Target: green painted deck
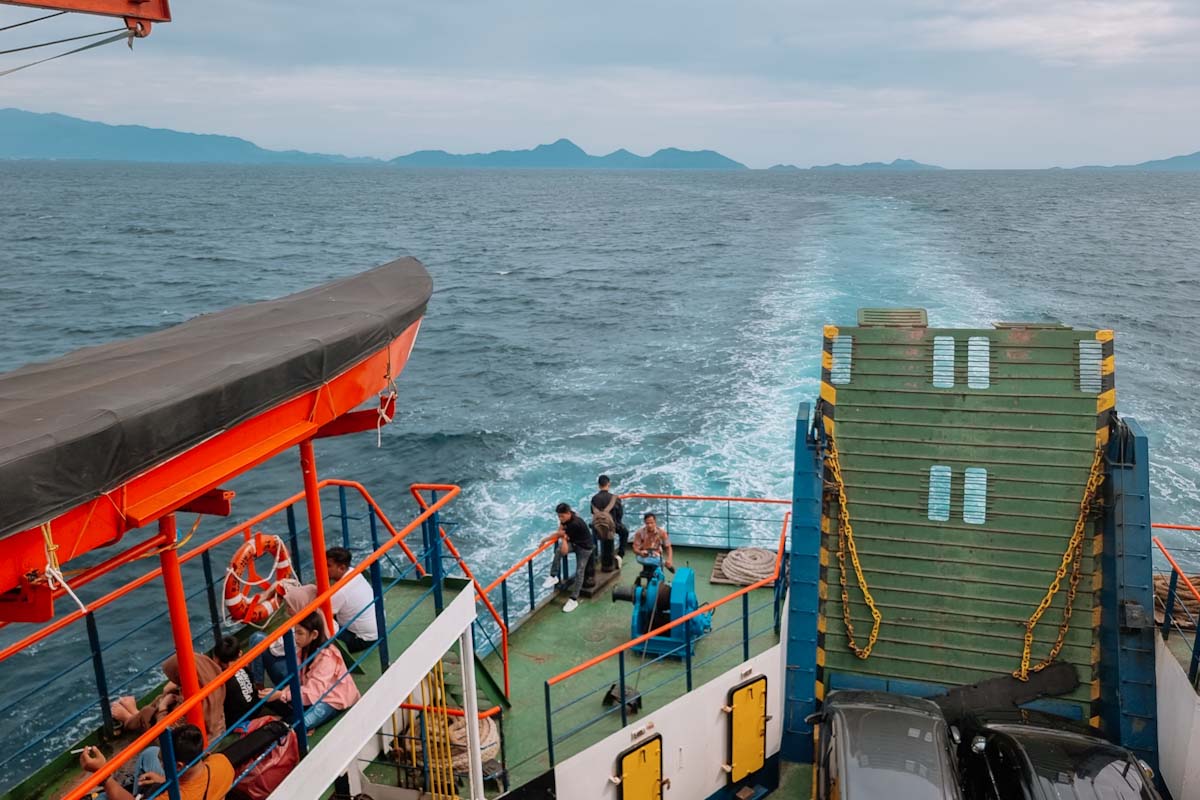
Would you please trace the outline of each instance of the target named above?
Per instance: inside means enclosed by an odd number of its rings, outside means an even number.
[[[503,713],[506,755],[512,786],[518,786],[548,769],[544,692],[544,681],[629,640],[631,605],[624,602],[612,603],[608,591],[591,600],[582,600],[578,609],[570,614],[561,613],[561,598],[543,608],[513,634],[510,640],[511,708]],[[552,702],[557,709],[590,690],[598,692],[554,715],[555,761],[562,761],[621,728],[619,714],[615,709],[600,721],[569,736],[570,732],[603,712],[601,700],[606,690],[619,679],[616,657],[552,688]],[[698,642],[693,662],[693,684],[697,686],[734,667],[743,660],[740,599],[719,608],[713,618],[713,633]],[[650,664],[642,673],[629,675],[627,686],[639,685],[645,696],[642,713],[630,717],[631,722],[683,695],[687,691],[683,662],[669,659]],[[708,583],[717,550],[676,547],[675,566],[690,566],[695,570],[697,595],[702,603],[722,598],[739,587]],[[773,627],[773,589],[762,589],[749,593],[751,636],[751,654],[760,653],[779,642]],[[620,583],[629,585],[641,568],[629,558],[623,566]],[[483,663],[500,680],[503,666],[498,654],[491,654]],[[643,663],[641,656],[628,654],[626,665],[629,673]]]
[[[827,504],[822,553],[825,679],[834,688],[866,680],[961,685],[1008,673],[1019,667],[1025,622],[1045,594],[1071,537],[1097,441],[1097,429],[1111,405],[1111,360],[1100,367],[1112,344],[1100,333],[1062,328],[1000,328],[993,330],[946,330],[922,327],[830,327],[826,332],[822,395],[840,454],[854,534],[866,580],[883,616],[878,643],[867,661],[849,650],[841,600],[836,506]],[[1092,660],[1099,619],[1098,529],[1091,523],[1085,531],[1081,580],[1061,658],[1075,665],[1082,685],[1069,698],[1087,708],[1097,674]],[[1064,585],[1035,631],[1032,665],[1043,658],[1056,638],[1067,592]],[[859,647],[866,643],[872,617],[848,568],[849,606]],[[978,507],[966,500],[965,469],[986,469],[986,490]],[[951,471],[948,492],[933,485],[934,465]],[[1081,348],[1088,380],[1095,380],[1081,391]],[[953,355],[940,360],[934,350]]]

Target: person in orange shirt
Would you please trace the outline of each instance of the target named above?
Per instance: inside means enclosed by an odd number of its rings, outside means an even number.
[[[231,789],[239,768],[255,759],[278,739],[289,732],[286,723],[276,720],[235,741],[219,752],[214,752],[201,759],[204,752],[204,740],[199,728],[190,724],[182,725],[172,730],[172,743],[177,761],[178,785],[182,800],[224,800]],[[88,772],[94,772],[103,767],[107,760],[97,747],[86,747],[80,756],[80,766]],[[108,800],[134,800],[134,795],[111,777],[102,785]],[[138,792],[151,793],[167,780],[163,775],[152,772],[143,772],[139,780]],[[139,762],[152,761],[162,764],[157,746],[143,750]]]

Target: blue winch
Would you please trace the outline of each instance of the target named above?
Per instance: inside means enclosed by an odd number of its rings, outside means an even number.
[[[675,573],[673,582],[667,583],[660,560],[651,558],[638,558],[644,568],[631,587],[614,587],[612,594],[613,601],[623,600],[632,602],[631,638],[637,638],[674,620],[681,618],[701,607],[695,592],[695,573],[690,567],[680,567]],[[668,655],[679,658],[694,653],[696,641],[711,630],[712,611],[707,611],[650,639],[634,648],[639,652],[656,655]]]

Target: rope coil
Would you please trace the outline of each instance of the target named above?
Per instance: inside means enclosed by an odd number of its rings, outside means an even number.
[[[730,580],[742,585],[750,585],[770,576],[774,572],[776,555],[764,548],[752,547],[742,547],[734,550],[725,555],[721,568],[725,576]]]

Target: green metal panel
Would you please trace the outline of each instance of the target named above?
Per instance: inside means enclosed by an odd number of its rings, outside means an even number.
[[[875,326],[827,329],[822,392],[824,408],[839,451],[855,539],[866,580],[883,618],[878,641],[869,659],[858,659],[848,646],[839,585],[836,494],[825,505],[823,613],[825,683],[835,674],[959,686],[1014,671],[1020,664],[1025,623],[1046,592],[1071,538],[1104,417],[1098,415],[1098,393],[1080,391],[1079,341],[1096,341],[1098,333],[1059,327],[970,330]],[[1069,699],[1081,703],[1088,718],[1097,674],[1093,663],[1099,595],[1096,526],[1089,521],[1072,623],[1059,658],[1075,665],[1082,685]],[[987,470],[985,523],[964,521],[964,470],[973,467]],[[1037,664],[1055,642],[1067,592],[1067,579],[1036,630],[1031,662]],[[929,468],[937,464],[952,469],[949,520],[929,519]],[[934,336],[954,337],[954,387],[933,386]],[[988,341],[987,388],[969,389],[968,340],[975,336]],[[848,573],[850,607],[858,646],[865,644],[872,620],[850,569]],[[831,384],[832,336],[852,338],[850,381]]]

